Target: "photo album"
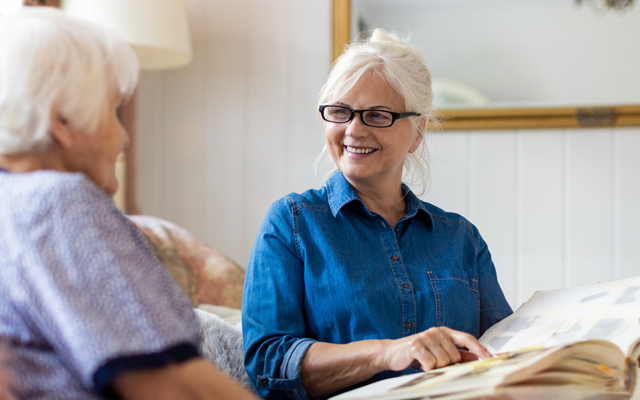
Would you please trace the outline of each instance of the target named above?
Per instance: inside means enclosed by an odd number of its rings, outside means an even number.
[[[561,398],[567,400],[594,399],[629,399],[633,394],[636,387],[638,359],[640,355],[640,277],[536,293],[510,316],[487,330],[479,340],[495,357],[454,365],[430,371],[387,379],[335,396],[330,400],[385,400],[434,399],[442,400],[467,399],[520,399]]]

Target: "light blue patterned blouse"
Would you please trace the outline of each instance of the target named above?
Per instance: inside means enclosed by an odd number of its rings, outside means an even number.
[[[41,171],[29,173],[9,173],[0,171],[0,339],[7,348],[6,366],[13,377],[17,397],[27,399],[87,399],[104,398],[114,377],[127,370],[160,366],[197,356],[197,346],[200,340],[199,325],[189,301],[158,261],[145,238],[127,218],[121,214],[107,196],[82,174]]]

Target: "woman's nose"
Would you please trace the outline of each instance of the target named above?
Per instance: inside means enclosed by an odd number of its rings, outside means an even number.
[[[356,137],[362,137],[368,135],[368,127],[363,123],[362,119],[362,115],[359,113],[354,113],[353,117],[351,121],[347,123],[345,134],[349,136]]]

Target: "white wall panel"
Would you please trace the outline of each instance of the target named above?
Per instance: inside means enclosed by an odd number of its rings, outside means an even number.
[[[288,185],[288,156],[292,150],[288,134],[290,123],[289,118],[290,52],[288,32],[289,16],[289,0],[273,0],[267,1],[253,2],[249,15],[250,26],[249,65],[249,86],[247,94],[247,133],[245,145],[247,150],[246,177],[252,196],[244,196],[244,208],[247,218],[244,222],[245,239],[251,239],[244,242],[243,254],[250,253],[255,237],[270,203],[282,197]]]
[[[569,143],[570,160],[568,164],[570,198],[568,212],[568,219],[570,236],[565,251],[570,253],[570,264],[566,266],[568,274],[565,286],[574,286],[612,279],[612,165],[612,131],[608,129],[594,129],[569,132]]]
[[[514,133],[504,133],[483,132],[475,134],[475,161],[472,167],[474,172],[473,188],[475,199],[474,214],[471,220],[479,230],[482,236],[489,246],[499,279],[508,301],[513,305],[516,299],[515,286],[515,207],[516,189],[515,182],[516,142]]]
[[[517,133],[521,138],[520,145],[517,151],[519,156],[518,191],[519,204],[517,206],[517,217],[519,221],[516,234],[518,243],[517,256],[517,280],[515,289],[517,293],[516,305],[526,300],[536,291],[554,289],[562,286],[562,256],[563,202],[562,198],[563,172],[563,156],[561,131],[551,130],[549,131],[525,131]]]
[[[468,216],[467,208],[468,204],[468,169],[467,165],[469,158],[467,132],[440,132],[426,135],[427,145],[430,155],[431,185],[429,192],[421,196],[422,199],[448,211]],[[420,188],[413,189],[420,193]]]
[[[164,96],[163,75],[159,72],[147,72],[141,74],[138,89],[136,139],[137,143],[136,164],[136,173],[137,195],[139,205],[144,213],[151,215],[163,215],[162,202],[162,188],[165,178],[164,169],[165,159],[163,137],[164,139],[163,129],[164,123],[161,112]]]
[[[614,278],[622,278],[640,275],[640,235],[639,231],[640,223],[640,127],[630,129],[618,129],[614,137],[615,141],[614,164],[617,173],[614,185],[614,215],[617,222],[614,226],[614,248],[616,256],[614,260]]]
[[[324,123],[318,118],[317,109],[318,93],[326,80],[331,56],[330,48],[327,44],[329,34],[326,22],[330,19],[331,7],[329,2],[307,1],[291,1],[290,22],[290,80],[288,110],[289,134],[288,174],[290,178],[287,190],[299,192],[318,187],[322,185],[323,170],[318,169],[318,176],[314,175],[313,162],[324,146]]]
[[[247,155],[246,150],[246,141],[248,122],[246,116],[249,65],[248,60],[250,21],[246,16],[251,6],[247,0],[226,1],[222,0],[206,0],[202,12],[206,17],[206,45],[204,49],[206,60],[203,84],[205,91],[205,99],[199,110],[205,117],[204,176],[203,186],[205,197],[203,216],[206,240],[235,260],[242,261],[246,259],[243,248],[237,245],[243,243],[244,225],[246,214],[243,200],[247,194],[245,181]]]
[[[202,184],[204,172],[204,132],[203,115],[200,109],[192,105],[202,103],[204,96],[202,86],[204,59],[203,45],[204,33],[203,27],[204,17],[199,11],[206,0],[191,0],[187,1],[194,55],[192,63],[187,67],[164,73],[164,83],[165,93],[162,111],[164,120],[163,139],[164,146],[163,153],[172,155],[165,158],[163,190],[162,189],[163,213],[169,221],[179,221],[200,238],[204,235],[203,211],[204,193]],[[189,206],[184,207],[185,199],[181,196],[176,196],[176,193],[188,194]]]

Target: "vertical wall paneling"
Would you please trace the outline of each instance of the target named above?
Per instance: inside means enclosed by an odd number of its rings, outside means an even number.
[[[252,193],[244,198],[244,209],[247,217],[244,226],[243,254],[249,254],[257,233],[270,204],[285,194],[288,181],[287,171],[291,168],[287,163],[290,146],[288,141],[289,115],[289,52],[287,32],[290,21],[287,0],[274,0],[270,1],[253,1],[249,10],[250,32],[250,40],[248,61],[250,68],[248,80],[249,86],[247,101],[247,136],[245,144],[247,152],[246,176],[247,193]]]
[[[521,193],[519,197],[519,211],[521,223],[518,228],[519,246],[519,262],[520,266],[518,284],[516,288],[518,293],[517,304],[526,301],[535,291],[554,289],[562,287],[563,203],[563,170],[562,131],[550,130],[548,131],[523,131],[519,133],[521,140],[519,154],[521,158],[518,180],[518,186]]]
[[[570,237],[567,250],[572,254],[567,286],[572,286],[610,280],[611,276],[612,201],[611,184],[611,164],[612,133],[610,129],[592,129],[594,130],[576,131],[571,133],[570,150],[570,206],[568,210],[570,214]]]
[[[474,184],[476,180],[476,171],[475,167],[476,163],[476,141],[477,133],[469,132],[466,134],[467,140],[467,152],[468,158],[466,163],[467,167],[467,205],[466,216],[474,222],[476,214],[476,189]]]
[[[616,226],[618,230],[617,238],[618,242],[617,248],[619,252],[618,259],[618,275],[614,278],[622,278],[640,275],[640,195],[640,128],[617,129],[618,141],[617,152],[616,156],[618,176],[616,191],[618,192],[617,198],[618,222]]]
[[[567,287],[570,280],[571,253],[569,250],[570,246],[571,228],[571,192],[570,188],[571,176],[571,131],[565,129],[562,133],[562,150],[563,154],[562,161],[562,246],[562,287]]]
[[[204,32],[202,28],[203,16],[200,11],[205,0],[188,0],[186,4],[189,17],[193,52],[193,62],[184,68],[163,72],[166,90],[163,110],[165,123],[164,128],[164,154],[172,154],[165,158],[164,182],[162,195],[163,203],[163,216],[172,221],[178,221],[196,235],[203,238],[204,232],[203,214],[204,200],[202,186],[204,171],[202,152],[204,141],[204,130],[202,114],[199,108],[192,105],[202,103],[203,95],[201,83],[202,79]],[[185,208],[184,203],[188,197],[189,206]],[[185,197],[175,195],[176,193],[183,193]]]
[[[611,158],[611,207],[612,213],[611,224],[612,222],[611,231],[611,279],[618,279],[620,276],[620,239],[619,235],[620,215],[619,211],[620,201],[619,199],[620,195],[620,160],[618,156],[620,153],[620,131],[614,129],[611,134],[612,135]]]
[[[330,48],[326,45],[331,36],[330,27],[326,22],[331,16],[330,2],[306,1],[289,1],[291,12],[290,17],[289,45],[292,50],[290,56],[290,78],[288,111],[289,133],[288,175],[290,176],[288,191],[302,192],[311,188],[320,186],[324,171],[318,169],[318,176],[314,175],[313,164],[316,157],[321,151],[324,143],[324,123],[317,117],[317,95],[326,80],[331,56]]]
[[[477,227],[484,239],[488,244],[498,275],[499,281],[503,287],[507,300],[514,306],[516,297],[514,284],[515,270],[514,262],[515,258],[514,248],[515,232],[515,206],[514,202],[515,194],[515,137],[514,133],[500,132],[496,133],[486,132],[478,135],[475,139],[475,162],[473,166],[474,171],[475,211],[472,221]]]
[[[325,80],[330,62],[330,1],[298,2],[291,0],[262,1],[258,0],[187,0],[195,60],[187,68],[159,73],[143,73],[139,97],[138,195],[143,213],[161,217],[185,227],[241,264],[245,266],[256,235],[270,203],[292,191],[301,191],[318,186],[318,179],[313,176],[312,162],[323,146],[322,124],[317,121],[315,113],[317,94]]]
[[[514,131],[515,141],[514,152],[515,156],[513,169],[515,173],[514,180],[514,217],[513,270],[513,288],[514,290],[512,306],[515,306],[520,303],[522,291],[523,263],[522,253],[523,249],[523,233],[522,229],[523,221],[523,197],[524,193],[523,170],[524,169],[523,162],[524,157],[523,138],[524,134],[520,131]]]
[[[468,218],[467,211],[468,170],[467,166],[468,158],[467,141],[467,132],[440,132],[427,134],[426,141],[430,156],[431,183],[429,192],[424,194],[421,198],[449,212],[456,212]],[[420,188],[413,188],[420,194]]]
[[[163,215],[162,205],[165,161],[164,148],[164,123],[161,109],[164,97],[164,91],[162,73],[158,72],[143,72],[140,77],[138,92],[136,137],[137,142],[136,153],[136,168],[137,196],[142,212],[151,215]]]
[[[244,241],[243,235],[246,216],[244,201],[248,188],[246,184],[246,165],[247,161],[246,146],[248,121],[246,113],[249,68],[248,57],[250,22],[247,17],[250,7],[248,0],[208,0],[203,2],[205,19],[206,45],[204,52],[206,59],[203,86],[205,90],[205,100],[200,111],[205,119],[204,167],[205,171],[203,184],[205,199],[204,207],[205,239],[213,246],[224,251],[231,259],[244,263],[247,258],[243,250],[238,244]]]

